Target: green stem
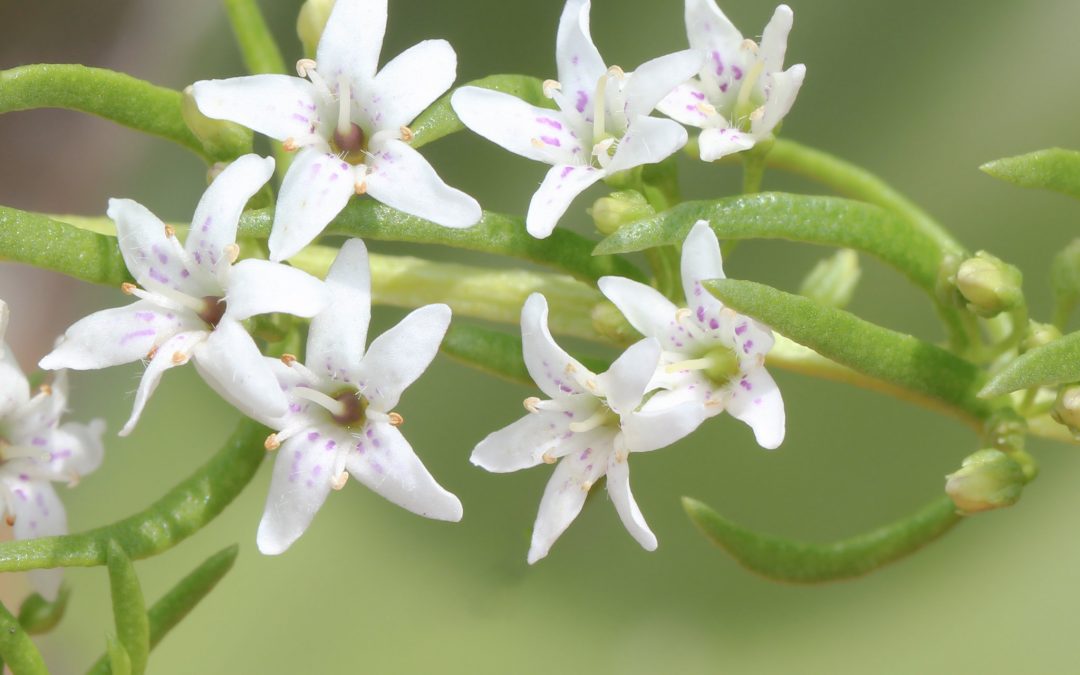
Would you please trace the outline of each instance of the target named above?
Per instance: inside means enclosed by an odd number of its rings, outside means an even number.
[[[240,50],[246,68],[250,74],[284,74],[288,72],[283,58],[276,42],[271,33],[255,0],[224,0],[229,20]]]
[[[224,447],[204,465],[147,509],[115,523],[77,534],[5,542],[0,545],[0,572],[59,567],[105,565],[110,540],[116,540],[132,559],[145,558],[168,550],[209,523],[238,495],[251,479],[266,454],[263,444],[268,429],[249,420],[242,420]]]
[[[48,671],[40,653],[28,635],[13,615],[0,603],[0,656],[7,667],[11,669],[13,675],[33,675],[40,674],[47,675]]]

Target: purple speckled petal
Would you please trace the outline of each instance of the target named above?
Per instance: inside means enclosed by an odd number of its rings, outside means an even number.
[[[14,354],[6,344],[0,342],[0,418],[7,418],[14,409],[26,403],[29,399],[29,387],[27,379],[15,358]]]
[[[552,457],[560,457],[582,449],[594,441],[590,432],[576,433],[569,431],[568,424],[585,420],[595,411],[600,402],[591,395],[583,394],[559,400],[564,410],[544,410],[534,413],[530,413],[509,425],[491,433],[475,447],[470,457],[470,462],[490,472],[500,473],[511,472],[535,466],[543,462],[544,455],[548,453]]]
[[[760,137],[771,132],[790,110],[801,87],[806,71],[805,66],[800,64],[793,66],[786,71],[769,74],[763,77],[763,84],[766,88],[766,101],[764,105],[764,114],[760,119],[752,121],[752,131],[754,135]]]
[[[757,57],[764,63],[764,73],[770,73],[782,70],[787,46],[788,36],[793,24],[793,12],[787,5],[781,4],[776,8],[772,17],[764,29]]]
[[[91,314],[69,327],[55,349],[40,361],[39,367],[49,370],[68,368],[77,370],[98,369],[143,359],[151,349],[177,333],[204,327],[201,321],[189,312],[177,312],[159,307],[145,300],[140,300],[126,306],[104,310]]]
[[[463,87],[455,91],[451,99],[453,108],[467,128],[511,152],[530,159],[550,164],[586,164],[591,148],[586,148],[570,119],[561,112],[531,105],[515,96],[479,87]]]
[[[59,370],[53,375],[49,388],[41,390],[11,413],[4,423],[4,436],[10,442],[21,445],[34,445],[31,440],[46,435],[58,426],[60,418],[67,406],[68,396],[68,378],[66,370]]]
[[[530,375],[539,387],[549,398],[561,400],[575,394],[588,393],[581,383],[596,376],[560,347],[554,340],[548,328],[548,306],[545,297],[537,292],[527,298],[521,313],[521,326],[524,360]]]
[[[646,164],[658,163],[677,151],[686,144],[688,137],[686,130],[683,126],[672,120],[641,116],[631,119],[630,126],[618,145],[617,149],[606,170],[609,174]]]
[[[756,142],[755,136],[733,128],[711,127],[703,130],[699,137],[699,156],[704,161],[715,161],[725,156],[752,148]]]
[[[326,226],[344,207],[355,192],[355,174],[353,166],[333,155],[315,148],[306,148],[299,151],[285,176],[279,193],[271,233],[268,241],[271,261],[282,261],[294,255],[314,240]]]
[[[146,287],[163,286],[179,290],[192,295],[201,295],[203,286],[192,279],[193,270],[188,269],[181,256],[180,244],[175,237],[167,237],[164,223],[142,205],[129,199],[110,199],[106,215],[115,222],[118,244],[127,267],[139,285]]]
[[[658,543],[656,537],[648,526],[632,494],[629,481],[629,462],[624,457],[621,462],[615,453],[612,453],[609,459],[606,484],[609,495],[624,526],[634,539],[645,549],[649,551],[656,550]]]
[[[374,340],[357,369],[360,390],[375,410],[389,412],[396,406],[403,391],[423,373],[434,358],[451,320],[451,309],[440,303],[421,307],[413,311],[400,322]]]
[[[698,82],[692,81],[679,85],[660,101],[657,107],[659,111],[682,124],[702,128],[716,123],[718,119],[716,111],[710,111],[706,93]]]
[[[366,95],[367,110],[371,127],[376,130],[390,129],[395,130],[410,123],[435,100],[451,87],[456,77],[456,53],[446,40],[426,40],[411,47],[392,59],[379,71]]]
[[[705,52],[718,48],[735,49],[742,41],[744,37],[719,8],[714,0],[686,0],[684,18],[690,47]]]
[[[299,269],[284,264],[255,259],[245,259],[232,266],[226,297],[227,306],[226,315],[240,322],[255,315],[270,313],[285,313],[301,317],[312,317],[327,307],[328,295],[324,283],[315,277]]]
[[[101,464],[104,458],[104,448],[102,440],[106,425],[102,419],[96,419],[87,424],[68,422],[44,436],[45,443],[39,446],[34,437],[30,439],[30,447],[40,447],[49,453],[48,471],[60,480],[67,480],[74,474],[81,477],[95,471]]]
[[[119,433],[120,436],[127,436],[133,431],[149,398],[156,388],[166,370],[186,363],[195,348],[207,338],[206,331],[191,331],[177,334],[161,344],[153,358],[149,361],[137,389],[131,415]]]
[[[660,339],[664,348],[669,348],[665,341],[674,326],[677,307],[669,300],[655,289],[644,284],[620,277],[608,276],[600,279],[598,284],[601,291],[620,311],[634,328],[645,336]]]
[[[195,367],[205,381],[228,401],[235,404],[242,412],[257,411],[257,419],[275,418],[284,415],[288,409],[288,402],[277,381],[253,340],[240,323],[225,317],[205,341],[196,346],[194,354]]]
[[[542,238],[549,236],[571,203],[580,193],[605,176],[605,171],[588,166],[555,165],[547,173],[541,185],[531,199],[526,219],[526,229],[533,237]]]
[[[209,118],[228,120],[280,141],[293,138],[299,141],[314,135],[325,136],[330,132],[326,129],[328,116],[324,106],[337,104],[333,101],[324,101],[310,81],[301,78],[278,74],[262,74],[219,80],[205,80],[193,84],[193,94],[200,111]]]
[[[567,114],[580,116],[582,120],[591,122],[593,118],[593,99],[599,78],[608,70],[591,38],[589,16],[590,0],[568,0],[561,15],[557,36],[556,55],[559,82],[562,86],[562,97],[569,105],[569,109],[564,110]]]
[[[382,203],[404,212],[449,228],[461,228],[470,227],[478,223],[482,215],[481,209],[477,201],[463,192],[446,184],[421,154],[400,140],[391,139],[377,145],[372,144],[366,180],[368,194]]]
[[[625,91],[625,115],[630,119],[642,115],[647,115],[668,95],[679,85],[688,81],[702,68],[704,53],[696,50],[684,50],[652,59],[644,63],[631,73]]]
[[[625,447],[630,452],[647,452],[667,447],[691,433],[707,418],[706,410],[699,397],[693,392],[684,389],[675,393],[665,395],[657,404],[652,401],[641,410],[623,416],[622,425]]]
[[[597,380],[607,399],[607,404],[613,412],[626,416],[639,406],[648,384],[652,378],[660,359],[661,349],[659,342],[654,338],[648,337],[639,341],[624,351],[605,373],[598,376]]]
[[[46,481],[32,480],[22,480],[15,476],[5,479],[5,486],[12,496],[10,503],[15,520],[13,531],[14,537],[19,540],[66,534],[68,530],[65,510],[52,485]],[[30,573],[30,578],[35,590],[48,600],[56,600],[62,578],[61,569],[35,570]]]
[[[260,552],[267,555],[276,555],[282,553],[303,534],[330,492],[337,453],[336,447],[327,451],[327,437],[315,430],[305,430],[289,438],[278,450],[263,516],[258,528],[257,543]]]
[[[727,409],[732,416],[748,424],[754,432],[755,438],[760,446],[767,449],[774,449],[782,443],[785,436],[786,424],[785,410],[781,394],[774,380],[764,368],[758,368],[746,374],[729,387],[731,394]]]
[[[335,83],[338,75],[344,75],[352,80],[354,86],[361,90],[374,77],[386,27],[387,17],[387,0],[337,0],[330,15],[317,48],[316,58],[319,72],[326,81]]]
[[[688,308],[693,312],[700,322],[703,318],[724,308],[721,302],[702,288],[700,281],[725,278],[718,239],[706,220],[701,220],[694,224],[684,241],[681,260],[681,277]]]
[[[424,466],[407,441],[396,428],[387,423],[368,422],[356,438],[350,438],[352,446],[348,451],[346,466],[350,474],[367,487],[389,501],[416,514],[433,519],[456,522],[462,518],[462,506],[458,498],[439,485]]]
[[[312,320],[308,335],[306,355],[306,365],[311,369],[332,379],[353,383],[357,382],[357,367],[365,352],[367,331],[370,320],[370,276],[368,256],[364,243],[359,239],[351,239],[342,246],[326,277],[326,286],[329,299],[328,308]]]
[[[569,526],[580,512],[591,487],[607,471],[609,455],[612,451],[613,432],[609,432],[589,453],[582,452],[568,455],[559,461],[545,489],[533,528],[531,543],[527,558],[528,563],[532,564],[545,557],[554,543]]]

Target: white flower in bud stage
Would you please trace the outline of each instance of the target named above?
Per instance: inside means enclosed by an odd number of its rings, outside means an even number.
[[[487,437],[472,451],[471,462],[491,472],[511,472],[545,463],[559,462],[546,488],[533,529],[528,559],[530,564],[546,556],[551,546],[578,515],[593,484],[606,474],[608,492],[626,529],[646,550],[654,550],[658,542],[645,521],[630,491],[628,459],[631,452],[644,452],[666,447],[692,432],[704,420],[703,408],[689,395],[681,402],[670,396],[661,407],[651,400],[641,405],[660,358],[660,344],[649,337],[628,348],[601,376],[592,373],[555,343],[547,327],[548,304],[541,294],[532,294],[523,307],[521,319],[524,360],[531,376],[550,400],[526,399],[527,416]]]
[[[558,105],[558,110],[533,106],[511,95],[476,87],[462,87],[452,95],[452,107],[467,127],[515,154],[553,165],[532,199],[526,219],[527,231],[536,238],[548,237],[573,199],[593,183],[613,174],[645,164],[660,162],[686,144],[687,132],[673,121],[648,116],[660,100],[701,68],[703,54],[693,51],[678,52],[648,61],[632,73],[606,67],[589,34],[589,0],[568,0],[562,13],[557,36],[556,57],[559,80],[545,82],[545,94]]]
[[[792,26],[793,13],[787,5],[779,5],[764,31],[760,46],[744,37],[711,0],[686,0],[685,19],[690,46],[705,53],[706,57],[698,77],[678,87],[660,102],[658,109],[681,123],[700,128],[699,149],[701,160],[712,161],[733,153],[749,149],[769,135],[791,109],[805,76],[805,65],[799,64],[782,71],[788,34]]]
[[[66,534],[68,530],[65,509],[51,483],[56,481],[74,485],[78,479],[100,467],[104,452],[101,440],[106,425],[97,418],[88,424],[71,422],[59,423],[69,397],[66,370],[56,373],[51,384],[43,385],[32,397],[27,379],[6,344],[0,343],[0,503],[5,520],[11,526],[16,540]],[[62,569],[31,570],[30,576],[36,590],[49,601],[56,600],[62,578]],[[0,326],[6,327],[8,311],[6,303],[0,302]],[[0,341],[4,333],[0,327]]]
[[[724,278],[719,242],[706,221],[698,221],[685,239],[682,251],[681,272],[687,307],[679,308],[652,287],[621,277],[604,277],[599,280],[600,288],[639,332],[660,342],[663,351],[660,365],[651,386],[663,388],[649,402],[661,405],[668,396],[680,402],[688,395],[695,396],[709,416],[725,411],[751,426],[758,444],[769,449],[779,447],[785,435],[785,412],[779,388],[764,367],[765,356],[773,346],[774,338],[769,328],[726,307],[702,287],[701,281]]]
[[[119,246],[128,269],[139,285],[124,283],[123,290],[140,299],[128,306],[96,312],[71,326],[53,351],[40,361],[41,369],[97,369],[145,359],[149,361],[136,393],[132,415],[119,434],[131,433],[147,401],[167,369],[187,363],[192,357],[202,378],[225,398],[243,397],[260,406],[269,415],[284,414],[288,404],[242,321],[258,314],[280,312],[309,318],[325,307],[326,295],[322,282],[304,272],[282,264],[253,259],[235,262],[240,250],[235,242],[239,217],[246,202],[273,174],[274,161],[248,154],[229,165],[206,190],[195,211],[185,245],[180,245],[175,232],[139,203],[124,199],[110,199],[108,213],[116,225]]]
[[[370,284],[368,258],[363,242],[355,238],[343,246],[325,279],[331,298],[328,309],[311,320],[304,365],[291,356],[267,361],[289,401],[288,413],[276,418],[265,415],[257,402],[233,399],[238,408],[278,432],[267,438],[267,449],[279,449],[272,480],[257,538],[258,548],[265,554],[280,554],[302,535],[332,489],[343,488],[349,475],[393,503],[425,517],[456,522],[463,516],[459,499],[436,483],[397,428],[403,420],[394,410],[404,390],[422,374],[434,358],[451,319],[451,308],[441,304],[420,307],[365,348],[370,312]]]
[[[397,56],[376,73],[387,19],[387,0],[337,0],[319,41],[315,61],[301,60],[297,65],[298,77],[269,74],[196,82],[192,90],[200,111],[208,117],[233,121],[282,142],[287,150],[299,150],[285,177],[279,194],[269,242],[271,260],[289,259],[317,237],[355,193],[365,193],[391,207],[447,227],[462,228],[476,224],[483,215],[477,201],[444,183],[424,157],[407,144],[413,136],[407,125],[453,84],[456,74],[456,54],[445,40],[425,40]]]

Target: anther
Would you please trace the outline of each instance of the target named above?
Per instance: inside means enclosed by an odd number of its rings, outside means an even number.
[[[7,514],[5,517],[5,521],[8,526],[14,526],[16,520],[14,514]]]
[[[155,357],[158,351],[158,346],[154,346],[147,352],[146,359],[151,361]]]
[[[523,405],[526,410],[531,413],[535,413],[539,412],[539,403],[542,401],[537,397],[529,397],[523,400]]]
[[[401,140],[407,143],[412,141],[414,137],[413,131],[407,126],[402,125],[400,129]]]
[[[617,78],[621,78],[625,77],[625,73],[623,69],[616,65],[612,65],[614,66],[609,67],[607,73],[612,76]]]
[[[401,426],[404,422],[403,417],[399,413],[393,412],[388,413],[389,422],[391,425],[396,427]]]
[[[348,480],[349,475],[347,471],[342,471],[333,478],[331,485],[332,489],[336,491],[342,489],[346,484]]]
[[[598,395],[601,393],[598,385],[594,379],[589,379],[584,382],[585,388],[591,393]]]
[[[238,245],[234,243],[230,243],[223,248],[224,252],[228,259],[230,264],[235,263],[240,253],[240,249]]]
[[[297,357],[293,354],[285,353],[279,359],[287,366],[291,366],[297,361]]]
[[[171,225],[167,224],[164,227],[166,237],[171,238],[175,237],[176,233],[174,228]]]
[[[544,452],[541,457],[542,461],[546,464],[554,464],[558,459],[549,453],[551,452]]]
[[[282,149],[287,152],[294,152],[298,150],[300,146],[294,138],[290,137],[284,140],[282,144]]]
[[[264,447],[266,451],[272,451],[278,449],[280,446],[280,442],[276,433],[270,433],[266,438],[264,442]]]
[[[177,351],[172,354],[171,360],[174,365],[180,365],[186,362],[188,357],[182,351]]]
[[[356,195],[364,195],[367,191],[366,181],[364,178],[360,178],[355,181],[354,187],[354,191]]]
[[[765,111],[764,105],[756,109],[750,114],[749,118],[751,122],[755,122],[759,121],[764,117]]]
[[[744,39],[740,46],[740,49],[748,51],[755,54],[758,52],[758,44],[750,38]]]
[[[561,91],[561,84],[557,80],[550,79],[543,81],[542,88],[543,94],[546,98],[550,99],[554,97],[554,92]]]
[[[586,480],[581,483],[581,487],[582,491],[586,493],[590,491],[592,486],[594,482]]]
[[[296,71],[300,77],[304,78],[308,77],[309,72],[314,71],[317,67],[317,62],[312,59],[304,58],[297,61],[296,66]]]
[[[538,149],[542,149],[545,147],[543,142],[538,138],[533,138],[529,141],[533,147]]]
[[[81,476],[76,472],[72,471],[68,477],[67,487],[72,488],[77,486],[81,480]]]
[[[39,386],[39,390],[42,395],[49,396],[53,394],[53,390],[50,384],[44,383]]]
[[[133,295],[138,288],[135,284],[128,282],[123,282],[120,287],[123,293],[129,295]]]

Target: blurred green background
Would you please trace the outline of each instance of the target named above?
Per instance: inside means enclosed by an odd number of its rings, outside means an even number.
[[[1067,672],[1074,669],[1080,593],[1076,449],[1035,442],[1043,472],[1015,508],[974,518],[918,555],[863,579],[818,587],[779,586],[748,574],[698,534],[682,513],[678,497],[691,494],[747,526],[814,541],[845,537],[905,515],[942,492],[943,476],[976,448],[974,438],[955,423],[885,397],[778,371],[788,408],[788,439],[777,452],[760,451],[747,428],[725,416],[712,420],[689,440],[632,461],[636,499],[661,541],[657,553],[643,553],[623,530],[604,493],[596,496],[544,562],[527,567],[528,532],[549,470],[492,476],[467,464],[469,451],[485,434],[519,417],[526,388],[495,382],[442,357],[403,400],[404,432],[436,477],[465,503],[465,520],[457,526],[418,519],[352,483],[329,499],[307,534],[283,557],[261,557],[253,542],[270,474],[269,461],[239,500],[212,525],[170,553],[138,563],[147,598],[153,600],[212,552],[238,540],[242,551],[235,571],[153,654],[150,672],[753,673]],[[1080,206],[1064,197],[1001,185],[975,170],[983,161],[1054,145],[1079,148],[1080,4],[1074,1],[792,1],[796,16],[787,62],[807,64],[808,77],[783,134],[862,164],[886,178],[942,220],[971,248],[984,248],[1022,267],[1035,316],[1048,317],[1048,262],[1076,231]],[[68,112],[43,111],[0,117],[0,203],[32,210],[102,214],[108,196],[133,197],[168,219],[187,218],[206,183],[200,162],[165,143]],[[177,89],[196,79],[241,74],[240,62],[219,3],[133,0],[14,2],[0,2],[0,68],[42,61],[80,62],[119,69]],[[187,369],[170,372],[131,438],[109,437],[105,467],[64,496],[74,531],[110,522],[145,506],[207,458],[238,418]],[[392,0],[383,61],[423,38],[446,37],[459,53],[459,82],[499,71],[554,77],[553,43],[561,2]],[[11,338],[24,364],[35,362],[62,329],[90,309],[124,301],[116,290],[84,287],[8,264],[0,275],[0,295],[14,306]],[[494,210],[523,212],[544,168],[461,133],[425,149],[444,177]],[[685,47],[681,0],[596,0],[592,15],[593,35],[606,60],[629,69],[646,59]],[[104,569],[70,569],[73,598],[63,625],[41,643],[55,672],[79,672],[102,651],[111,620]],[[865,273],[852,311],[932,340],[941,337],[926,301],[890,270],[863,259]],[[773,242],[744,244],[727,264],[728,274],[793,289],[824,250]],[[133,366],[74,376],[73,418],[104,416],[115,431],[126,417],[141,368]],[[738,186],[738,170],[682,159],[683,188],[688,197],[725,196]],[[748,36],[758,36],[774,6],[759,0],[727,0],[722,7]],[[291,27],[298,2],[262,2],[291,61],[300,51]],[[589,233],[585,198],[577,200],[563,223]],[[770,173],[767,189],[816,190],[808,184]],[[374,250],[438,256],[444,252],[375,243]],[[375,331],[389,326],[402,312],[377,311]],[[0,581],[15,598],[24,581],[10,574]]]

